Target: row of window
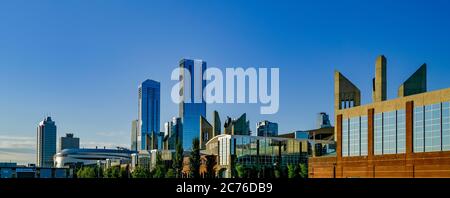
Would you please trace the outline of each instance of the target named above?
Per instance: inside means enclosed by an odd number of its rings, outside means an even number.
[[[414,125],[413,132],[413,152],[420,152],[443,151],[450,151],[450,102],[446,102],[435,104],[415,107],[413,118]],[[405,153],[406,149],[406,120],[405,109],[374,114],[374,155],[390,154]],[[367,145],[368,140],[367,133],[367,115],[358,117],[346,118],[342,120],[342,156],[367,156]]]
[[[450,151],[450,102],[441,103],[423,106],[419,106],[414,108],[414,113],[413,120],[414,124],[413,143],[413,148],[414,152],[421,152],[444,151]]]

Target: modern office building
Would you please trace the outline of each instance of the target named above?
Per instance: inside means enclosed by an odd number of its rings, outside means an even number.
[[[259,136],[266,137],[273,137],[278,136],[278,124],[273,122],[270,122],[266,120],[264,121],[258,122],[256,126],[257,135]]]
[[[55,155],[55,167],[60,168],[74,167],[85,166],[96,166],[99,162],[102,164],[106,164],[107,160],[113,163],[120,164],[126,164],[131,162],[131,154],[136,152],[125,149],[99,149],[67,149],[63,150]]]
[[[200,116],[206,117],[206,103],[203,96],[203,91],[206,85],[206,80],[203,79],[203,74],[206,69],[207,65],[205,61],[199,60],[182,59],[179,64],[181,70],[180,81],[182,96],[182,101],[179,107],[179,115],[182,119],[183,131],[182,142],[184,150],[191,150],[192,139],[199,137],[200,127]]]
[[[320,112],[322,113],[318,113],[317,117],[317,121],[316,128],[318,129],[323,128],[327,128],[332,127],[331,122],[330,124],[329,116],[324,112]]]
[[[307,140],[300,140],[291,138],[269,137],[234,135],[233,135],[224,134],[216,136],[206,143],[206,149],[203,154],[217,156],[217,164],[215,169],[219,177],[228,178],[232,177],[232,173],[236,164],[239,164],[247,166],[258,166],[264,168],[272,168],[277,164],[281,166],[286,166],[290,164],[295,164],[306,163],[308,158],[310,149],[308,149],[311,143]]]
[[[74,176],[70,173],[74,172],[71,169],[67,168],[50,168],[31,166],[17,165],[17,163],[0,163],[0,179],[11,178],[71,178]]]
[[[160,83],[156,81],[150,80],[146,80],[139,86],[138,115],[138,129],[137,146],[139,150],[146,150],[157,149],[157,140],[148,142],[148,138],[157,138],[160,131]],[[156,142],[156,145],[153,143]]]
[[[47,117],[42,121],[40,122],[38,127],[37,128],[37,166],[42,167],[53,167],[53,157],[56,152],[57,126],[56,128],[55,122],[50,118],[52,117]]]
[[[130,149],[133,151],[137,151],[138,149],[138,135],[139,131],[138,129],[139,121],[137,120],[133,120],[131,126],[131,144]]]
[[[66,149],[79,149],[80,145],[80,139],[76,137],[71,133],[66,133],[66,136],[64,137],[60,137],[60,146],[59,151]]]
[[[387,100],[386,59],[383,55],[376,59],[376,74],[373,83],[373,103],[361,105],[360,90],[339,72],[335,71],[335,137],[337,142],[336,157],[317,157],[309,159],[309,177],[313,178],[324,177],[336,177],[340,178],[355,177],[375,178],[384,177],[405,177],[409,178],[436,177],[450,177],[450,88],[427,92],[426,87],[426,65],[422,65],[416,72],[401,85],[398,92],[399,97],[391,100]]]
[[[213,124],[212,122],[213,130],[213,137],[214,137],[221,134],[221,126],[222,128],[220,117],[218,111],[213,111]]]
[[[176,146],[177,143],[182,141],[182,134],[183,136],[182,129],[183,131],[182,125],[181,118],[177,117],[173,117],[172,121],[168,122],[165,123],[165,127],[163,141],[163,150],[175,150]]]
[[[251,132],[249,126],[249,121],[247,121],[246,116],[246,112],[239,117],[240,118],[234,119],[228,117],[224,125],[224,134],[233,135],[243,135],[247,136],[251,135]]]

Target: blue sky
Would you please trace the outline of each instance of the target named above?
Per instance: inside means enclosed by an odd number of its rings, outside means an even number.
[[[246,111],[253,130],[257,121],[267,119],[279,123],[280,132],[314,128],[316,113],[324,111],[333,116],[333,70],[339,70],[350,79],[361,89],[364,103],[369,103],[371,96],[370,90],[376,56],[383,54],[388,58],[388,98],[394,98],[399,85],[424,62],[428,64],[428,83],[430,91],[450,87],[450,14],[448,1],[353,1],[205,1],[115,1],[0,1],[0,161],[35,162],[36,125],[49,113],[58,125],[58,137],[70,131],[81,138],[82,147],[129,145],[131,121],[137,117],[137,85],[146,78],[161,81],[161,124],[178,114],[178,106],[170,101],[170,91],[175,82],[170,80],[170,74],[181,58],[193,58],[206,60],[209,67],[280,67],[280,111],[273,115],[259,115],[259,105],[211,105],[207,107],[208,117],[216,108],[223,118],[228,115],[235,118]]]

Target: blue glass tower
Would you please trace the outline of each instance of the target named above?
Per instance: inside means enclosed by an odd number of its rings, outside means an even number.
[[[203,97],[203,91],[206,85],[206,81],[203,78],[203,74],[206,69],[206,62],[201,60],[182,59],[179,64],[181,71],[181,88],[183,95],[183,100],[180,104],[179,115],[182,119],[183,131],[182,139],[183,149],[187,151],[191,149],[192,144],[192,140],[199,137],[200,129],[200,116],[206,117],[206,103]],[[190,75],[186,75],[185,72],[189,72]]]
[[[145,80],[139,87],[138,121],[139,123],[138,130],[137,146],[139,150],[144,150],[157,149],[157,141],[153,140],[152,142],[149,142],[149,138],[154,137],[160,132],[160,83],[156,81],[150,80]]]

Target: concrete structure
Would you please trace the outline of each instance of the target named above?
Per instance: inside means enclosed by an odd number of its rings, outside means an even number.
[[[131,144],[130,149],[134,151],[137,151],[138,149],[138,136],[139,132],[138,128],[139,122],[138,120],[134,120],[132,121],[131,130]]]
[[[353,177],[365,177],[369,178],[390,177],[414,178],[421,177],[450,177],[450,88],[425,93],[422,88],[417,92],[407,92],[407,96],[385,101],[381,100],[365,105],[344,109],[337,105],[335,111],[335,137],[337,142],[336,157],[317,157],[309,159],[309,177],[313,178],[324,177],[336,177],[340,178]],[[339,79],[335,79],[335,94],[338,98],[342,96]],[[421,71],[416,75],[424,78],[425,71]],[[407,89],[410,90],[411,85],[406,85]]]
[[[76,137],[71,133],[67,133],[65,137],[60,137],[60,146],[59,151],[66,149],[79,149],[80,147],[80,139]]]
[[[182,101],[179,105],[179,115],[182,119],[183,129],[182,142],[184,150],[191,150],[192,139],[199,137],[200,127],[200,116],[206,117],[206,103],[203,97],[203,91],[206,86],[206,80],[204,80],[203,75],[207,67],[206,61],[198,60],[182,59],[179,63],[181,71],[180,81],[182,96]]]
[[[237,119],[232,119],[229,117],[227,117],[227,119],[224,125],[224,134],[233,135],[249,135],[251,134],[249,126],[249,121],[246,120],[246,113],[244,113]]]
[[[373,102],[378,102],[385,101],[387,98],[387,71],[386,66],[387,62],[386,58],[382,55],[378,57],[377,57],[375,65],[375,77],[373,80]]]
[[[273,122],[270,122],[266,120],[257,123],[256,128],[257,136],[268,137],[273,137],[278,136],[278,124]]]
[[[52,121],[51,117],[47,117],[42,121],[40,122],[38,127],[37,128],[37,145],[36,143],[37,149],[36,148],[37,154],[37,165],[40,167],[44,167],[48,168],[53,167],[53,156],[56,152],[56,144],[57,128],[54,121]]]
[[[142,83],[139,87],[138,104],[138,138],[137,146],[139,150],[146,150],[157,149],[157,144],[151,144],[147,141],[149,136],[158,138],[158,135],[153,135],[160,132],[160,83],[156,81],[148,79]],[[151,141],[156,143],[159,141]]]

